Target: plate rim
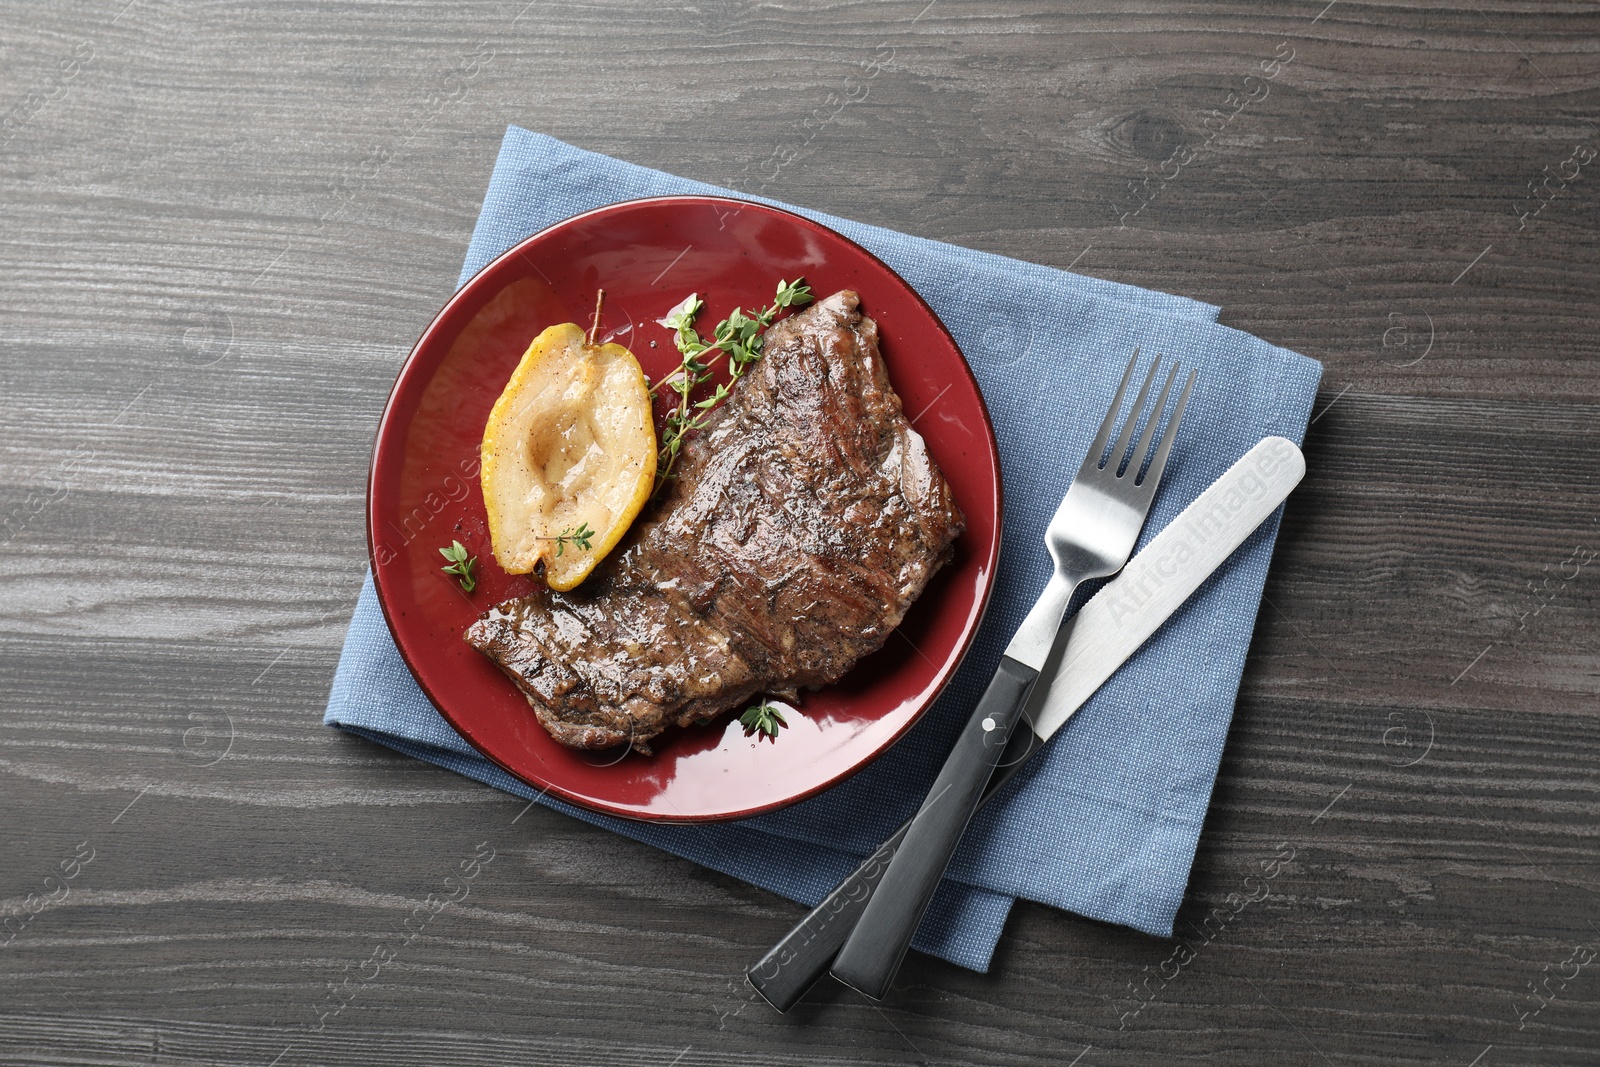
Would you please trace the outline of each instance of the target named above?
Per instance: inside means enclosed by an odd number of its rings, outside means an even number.
[[[898,744],[942,695],[970,652],[990,608],[1004,532],[1004,486],[999,448],[987,401],[964,352],[943,321],[915,287],[870,250],[832,227],[798,212],[761,201],[711,194],[671,194],[630,198],[582,211],[542,227],[489,260],[461,283],[428,322],[410,348],[388,392],[374,433],[367,477],[364,516],[369,572],[386,629],[412,680],[445,722],[479,754],[519,783],[593,813],[649,824],[692,824],[728,822],[780,810],[816,796],[864,770]],[[992,519],[994,533],[984,565],[984,579],[977,613],[935,678],[932,689],[903,725],[871,752],[827,780],[790,796],[724,814],[647,813],[608,806],[592,797],[576,795],[552,781],[533,780],[486,749],[466,726],[456,720],[420,676],[396,630],[380,576],[376,553],[375,485],[380,449],[395,413],[395,399],[424,345],[481,276],[555,230],[596,215],[639,205],[676,203],[686,205],[723,204],[766,211],[821,230],[859,251],[896,281],[916,300],[959,357],[960,367],[979,400],[994,488]]]

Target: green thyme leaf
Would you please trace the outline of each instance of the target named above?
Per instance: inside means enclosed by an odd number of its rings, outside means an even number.
[[[578,550],[587,551],[591,550],[592,541],[595,531],[589,528],[586,520],[574,531],[571,527],[564,528],[555,538],[539,538],[543,540],[553,540],[556,545],[555,557],[559,557],[563,555],[565,547],[569,543],[573,544]]]
[[[703,306],[703,301],[699,300],[697,294],[692,293],[672,309],[659,322],[667,328],[682,332],[692,330],[693,321]]]
[[[741,715],[739,721],[744,728],[746,737],[762,733],[774,738],[778,735],[779,730],[787,725],[780,709],[764,700],[761,704],[750,707]]]
[[[437,549],[450,564],[441,568],[444,573],[456,576],[462,590],[469,593],[474,591],[476,584],[473,568],[476,562],[476,557],[470,557],[466,548],[458,541],[453,541],[450,547]]]
[[[798,278],[792,283],[779,281],[774,303],[777,307],[784,308],[806,305],[812,301],[813,297],[811,289],[803,283],[803,278]]]

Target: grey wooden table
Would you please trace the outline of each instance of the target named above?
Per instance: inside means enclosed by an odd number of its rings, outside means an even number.
[[[1200,3],[792,2],[186,5],[162,0],[78,0],[0,9],[0,634],[0,905],[13,917],[0,952],[0,1062],[95,1064],[1080,1064],[1557,1064],[1600,1060],[1600,729],[1597,282],[1600,15],[1591,4]],[[1327,373],[1307,443],[1310,473],[1288,512],[1177,941],[1161,941],[1032,905],[1017,907],[988,976],[915,957],[885,1007],[832,987],[786,1018],[752,1002],[739,974],[800,911],[770,894],[543,810],[443,772],[322,727],[320,714],[364,565],[363,484],[374,421],[407,347],[450,290],[506,123],[700,179],[749,187],[847,217],[1223,304],[1223,321],[1326,361]],[[482,841],[497,861],[319,1033],[315,1008]],[[1266,858],[1293,851],[1270,893],[1218,932],[1205,919]],[[1267,97],[1236,107],[1246,74],[1293,51]],[[865,98],[836,103],[863,60],[887,55]]]

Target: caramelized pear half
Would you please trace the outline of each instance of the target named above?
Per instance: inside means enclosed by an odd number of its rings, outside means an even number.
[[[590,346],[581,327],[569,322],[546,329],[532,342],[493,408],[486,425],[481,448],[481,480],[494,556],[508,573],[530,573],[542,560],[547,583],[554,590],[569,590],[580,584],[621,538],[651,495],[656,468],[657,446],[648,385],[636,359],[627,348],[613,343]]]

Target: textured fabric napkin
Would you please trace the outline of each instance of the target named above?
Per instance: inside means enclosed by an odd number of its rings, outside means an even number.
[[[995,426],[1003,463],[1005,510],[1001,561],[988,615],[967,659],[940,700],[892,751],[841,785],[791,808],[735,823],[667,827],[601,816],[544,796],[539,802],[812,906],[919,805],[955,734],[986,684],[1008,639],[1049,576],[1042,533],[1085,451],[1134,344],[1199,367],[1198,383],[1142,541],[1147,541],[1263,435],[1302,439],[1321,364],[1216,323],[1216,307],[803,211],[872,250],[916,288],[948,325],[977,375]],[[1013,900],[1019,896],[1158,935],[1171,935],[1216,775],[1277,528],[1275,515],[1129,660],[973,823],[914,942],[918,948],[975,970],[985,970]],[[462,283],[502,251],[541,228],[584,210],[639,196],[729,191],[628,164],[511,126],[507,132],[461,274]],[[452,731],[416,686],[387,633],[369,577],[356,606],[324,721],[530,800],[537,794],[484,759]]]

